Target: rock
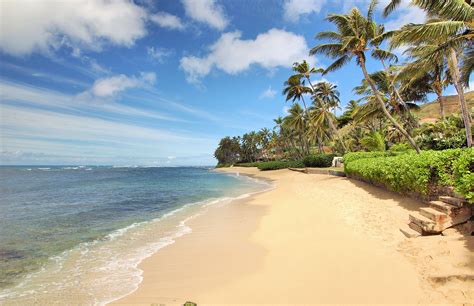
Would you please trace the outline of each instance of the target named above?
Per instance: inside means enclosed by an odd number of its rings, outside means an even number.
[[[474,233],[474,221],[467,221],[467,222],[454,226],[443,231],[442,234],[444,236],[472,236]]]

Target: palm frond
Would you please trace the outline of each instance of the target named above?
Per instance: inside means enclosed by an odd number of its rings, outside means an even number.
[[[438,16],[444,19],[461,21],[470,22],[474,19],[474,9],[471,1],[469,5],[466,0],[413,0],[413,3],[425,10],[426,10],[429,15]]]
[[[346,54],[339,58],[335,61],[329,66],[326,69],[323,73],[323,75],[325,75],[330,72],[332,72],[336,70],[341,68],[343,66],[348,62],[350,61],[352,57]]]
[[[393,53],[389,52],[389,51],[376,48],[371,53],[372,57],[379,60],[387,60],[396,62],[398,61],[398,57]]]
[[[393,12],[394,9],[401,4],[401,0],[391,0],[391,1],[384,9],[383,13],[384,17],[386,17]]]
[[[316,46],[311,49],[310,50],[309,54],[311,55],[320,54],[324,54],[330,57],[337,57],[342,55],[344,53],[341,51],[343,45],[340,43],[328,43],[324,44],[321,44]]]

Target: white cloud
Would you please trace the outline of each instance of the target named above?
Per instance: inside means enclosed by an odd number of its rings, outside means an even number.
[[[155,61],[160,63],[163,62],[164,59],[169,56],[173,53],[172,51],[165,48],[151,47],[147,47],[147,53],[149,57]]]
[[[180,18],[174,15],[164,12],[159,12],[155,14],[150,16],[150,20],[162,27],[174,30],[183,30],[185,27]]]
[[[289,21],[294,22],[298,21],[301,15],[305,15],[313,13],[320,13],[321,9],[326,2],[326,0],[285,0],[283,7],[284,13],[284,18]]]
[[[259,98],[262,99],[267,98],[271,98],[275,97],[277,92],[275,91],[277,90],[272,89],[270,85],[266,90],[262,92]]]
[[[17,0],[13,1],[2,1],[1,5],[0,38],[0,50],[6,53],[17,56],[27,55],[36,51],[48,52],[65,45],[73,48],[75,54],[78,54],[76,47],[80,47],[98,50],[104,42],[124,46],[132,46],[136,39],[143,37],[146,33],[145,27],[146,13],[144,9],[130,1],[122,0],[110,1],[106,0],[86,1],[79,0],[57,1],[38,1]]]
[[[223,9],[221,5],[216,4],[216,0],[182,0],[186,14],[186,15],[195,20],[206,24],[216,29],[221,30],[225,29],[228,24],[228,21],[226,17]]]
[[[154,84],[156,81],[156,77],[155,73],[149,72],[141,73],[139,77],[134,76],[130,77],[122,74],[110,77],[97,80],[93,85],[90,91],[94,96],[99,97],[108,97],[113,96],[127,89],[132,88],[143,87],[150,84]]]
[[[241,39],[241,33],[237,31],[235,32],[224,33],[214,44],[209,47],[210,51],[208,55],[204,57],[188,56],[182,58],[180,62],[181,68],[185,71],[187,80],[192,83],[199,83],[200,79],[210,73],[213,67],[215,67],[229,74],[235,74],[249,69],[251,65],[255,64],[267,69],[277,68],[282,66],[289,67],[296,61],[307,60],[311,63],[314,63],[314,58],[308,56],[308,47],[304,37],[287,31],[276,29],[272,29],[267,32],[260,34],[253,40],[245,40]]]

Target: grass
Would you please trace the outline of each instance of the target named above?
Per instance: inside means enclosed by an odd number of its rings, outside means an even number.
[[[420,106],[420,109],[414,112],[420,119],[431,118],[440,118],[439,109],[439,105],[436,99],[435,101],[430,102]],[[457,94],[452,96],[445,96],[444,98],[445,112],[446,116],[450,114],[456,113],[456,114],[460,113],[460,108]],[[466,100],[470,109],[474,108],[474,91],[466,92],[465,95]]]

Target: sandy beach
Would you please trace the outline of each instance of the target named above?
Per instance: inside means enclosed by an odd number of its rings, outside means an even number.
[[[419,208],[420,202],[355,180],[325,175],[310,175],[284,170],[261,172],[254,168],[228,168],[220,170],[254,176],[272,181],[274,189],[226,204],[209,207],[203,214],[187,223],[193,233],[177,239],[175,243],[159,251],[142,262],[139,267],[143,271],[143,281],[135,292],[115,302],[122,305],[180,305],[189,300],[201,305],[218,304],[249,304],[386,303],[474,303],[474,237],[455,237],[433,236],[407,239],[398,230],[407,221],[408,213]]]

